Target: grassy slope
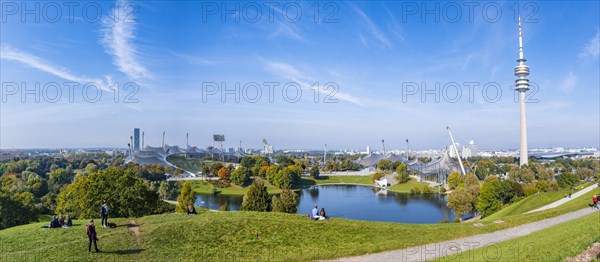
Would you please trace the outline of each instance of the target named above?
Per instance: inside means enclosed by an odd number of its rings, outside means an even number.
[[[506,217],[511,216],[522,214],[531,210],[547,205],[563,198],[566,194],[572,191],[569,189],[561,189],[563,190],[555,191],[543,192],[539,194],[529,196],[515,203],[509,205],[505,207],[499,211],[484,219],[486,220],[492,220],[501,219]],[[596,182],[587,182],[582,185],[577,187],[578,190],[587,187],[591,185]]]
[[[592,194],[599,191],[594,190],[559,207],[549,210],[528,214],[517,215],[505,218],[505,223],[498,224],[491,221],[480,221],[486,226],[476,227],[469,223],[459,223],[420,225],[358,221],[335,219],[328,221],[311,221],[302,216],[276,213],[232,212],[204,212],[197,216],[170,214],[144,217],[135,220],[139,224],[141,235],[141,246],[135,245],[135,236],[126,230],[127,219],[110,219],[120,226],[113,230],[99,228],[100,246],[107,253],[95,254],[87,254],[87,241],[83,227],[84,221],[75,221],[75,227],[68,229],[41,229],[47,222],[20,226],[0,231],[0,261],[44,260],[63,260],[67,258],[76,261],[89,260],[95,257],[111,260],[207,260],[214,261],[233,260],[289,260],[293,261],[334,258],[403,248],[490,232],[566,213],[586,207]],[[563,246],[570,242],[574,246],[573,250],[580,249],[579,244],[570,240],[561,242]],[[531,254],[531,259],[537,259],[538,254]]]
[[[600,228],[597,226],[600,221],[600,213],[594,213],[581,218],[521,237],[511,240],[457,254],[443,258],[441,261],[531,261],[563,261],[568,257],[573,257],[579,254],[588,248],[593,242],[600,242]]]
[[[206,162],[205,160],[191,158],[187,159],[183,157],[179,156],[169,156],[167,159],[168,162],[175,165],[176,166],[190,172],[196,173],[201,171],[203,166]]]

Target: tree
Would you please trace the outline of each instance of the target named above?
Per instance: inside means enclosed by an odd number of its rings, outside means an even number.
[[[161,181],[158,189],[158,193],[160,198],[163,199],[169,199],[169,185],[167,181]]]
[[[49,180],[48,181],[49,187],[51,192],[55,193],[59,193],[61,187],[72,182],[73,176],[73,175],[68,173],[65,169],[61,168],[58,168],[50,172]]]
[[[468,213],[471,209],[471,201],[472,203],[471,195],[467,191],[467,189],[463,187],[459,187],[452,192],[448,197],[447,206],[455,211],[455,216],[462,222],[462,216]]]
[[[483,217],[488,216],[500,209],[502,207],[502,203],[500,194],[503,186],[501,181],[500,181],[494,176],[489,176],[486,180],[481,187],[479,198],[477,204],[477,208]]]
[[[187,211],[188,205],[193,204],[195,200],[195,193],[192,189],[190,184],[189,181],[185,181],[183,185],[180,193],[177,200],[178,202],[176,209],[176,212],[183,213]]]
[[[97,165],[93,164],[95,163],[90,163],[85,167],[85,171],[89,174],[90,173],[96,172],[98,170]]]
[[[319,169],[318,163],[316,163],[311,167],[310,172],[310,176],[315,179],[318,179],[320,174]]]
[[[0,230],[10,227],[18,225],[26,224],[37,219],[35,212],[32,208],[25,203],[22,202],[23,199],[27,200],[28,196],[24,195],[17,197],[3,190],[0,190]],[[24,194],[28,194],[32,196],[28,191]]]
[[[230,171],[226,166],[225,168],[224,166],[220,168],[218,172],[218,177],[219,175],[220,180],[227,182],[231,181],[230,180]]]
[[[250,172],[248,168],[241,166],[240,166],[231,173],[230,178],[231,182],[237,185],[242,186],[246,184],[250,178],[249,174]]]
[[[383,159],[378,162],[377,167],[378,169],[384,171],[391,170],[392,168],[392,162],[390,160],[386,159]]]
[[[579,177],[577,175],[570,173],[562,173],[556,177],[556,180],[559,186],[559,187],[564,188],[572,187],[573,186],[579,181]]]
[[[270,210],[271,206],[271,200],[268,194],[267,189],[263,182],[254,182],[248,189],[243,198],[241,210],[244,211],[251,211],[266,212]]]
[[[581,180],[584,180],[593,176],[593,170],[589,168],[583,167],[582,168],[578,168],[576,172],[579,176]]]
[[[410,180],[409,175],[407,169],[407,165],[405,164],[400,164],[396,169],[396,179],[398,182],[399,183],[405,183],[409,181]]]
[[[275,212],[292,213],[296,213],[299,201],[296,193],[289,189],[283,189],[279,196],[275,195],[272,199],[272,203],[273,211]]]
[[[453,189],[464,186],[463,185],[463,179],[462,175],[458,172],[453,172],[449,175],[448,179],[448,183],[450,188]]]
[[[80,176],[71,184],[65,187],[60,193],[57,198],[56,213],[69,213],[72,217],[81,219],[86,218],[99,218],[99,208],[102,204],[103,200],[107,200],[110,207],[110,212],[113,216],[120,217],[135,217],[171,211],[172,207],[168,204],[160,200],[157,192],[150,189],[149,183],[136,175],[130,169],[126,169],[119,167],[111,167],[111,168],[100,170],[87,176]]]

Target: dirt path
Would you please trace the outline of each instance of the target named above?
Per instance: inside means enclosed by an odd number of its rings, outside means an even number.
[[[139,247],[141,243],[139,228],[135,221],[136,220],[129,220],[128,230],[135,234],[136,238],[136,242]]]

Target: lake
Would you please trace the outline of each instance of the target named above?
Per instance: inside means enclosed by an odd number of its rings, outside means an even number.
[[[397,193],[368,186],[350,185],[323,185],[297,191],[300,201],[297,214],[309,214],[314,205],[318,205],[319,209],[324,207],[328,216],[335,218],[342,218],[359,220],[389,222],[426,224],[437,223],[443,220],[454,221],[454,214],[446,205],[446,195],[433,194],[429,195],[412,195],[404,193]],[[230,195],[214,195],[198,194],[195,204],[199,206],[213,210],[217,210],[227,202],[230,210],[240,210],[243,197]]]

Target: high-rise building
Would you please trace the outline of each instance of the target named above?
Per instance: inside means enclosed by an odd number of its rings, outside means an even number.
[[[140,129],[138,128],[134,128],[134,133],[133,138],[134,136],[133,146],[134,150],[140,150]]]
[[[372,152],[370,150],[370,146],[366,146],[366,154],[370,154]]]
[[[529,74],[529,67],[525,63],[526,59],[524,59],[523,51],[522,38],[522,32],[520,15],[518,19],[519,37],[519,59],[516,61],[519,63],[514,69],[514,73],[518,78],[515,82],[515,88],[519,93],[520,115],[520,166],[528,164],[528,154],[526,122],[526,112],[525,101],[526,97],[525,92],[529,90],[529,80],[526,78]]]

